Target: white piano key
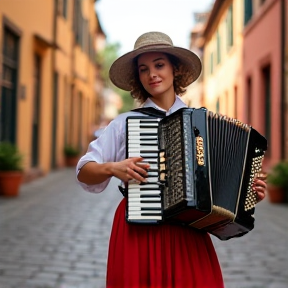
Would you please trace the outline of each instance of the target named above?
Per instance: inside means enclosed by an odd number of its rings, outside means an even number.
[[[141,198],[145,199],[147,197],[155,198],[156,199],[160,199],[161,201],[161,195],[160,191],[156,192],[149,192],[145,191],[145,193],[137,191],[129,191],[128,194],[128,198],[130,199],[134,198],[138,198],[142,196],[146,196]]]
[[[150,163],[150,165],[154,165],[158,165],[158,156],[154,158],[147,158],[147,157],[141,162],[145,163],[153,162],[151,163],[153,164]],[[157,167],[158,169],[158,166]]]
[[[138,139],[129,139],[128,142],[129,148],[132,145],[136,146],[135,145],[143,146],[144,143],[146,145],[144,146],[149,145],[157,145],[158,147],[158,140],[154,140],[154,139],[151,140],[147,139],[147,141],[143,141],[143,138],[142,140]],[[143,145],[140,145],[141,144]]]
[[[155,171],[148,171],[148,178],[150,176],[159,177],[159,173]]]
[[[128,207],[129,210],[131,208],[133,210],[141,210],[143,208],[157,208],[161,209],[161,203],[141,203],[140,205],[140,202],[137,206],[134,202],[135,206],[134,204],[132,208],[129,204]]]
[[[139,184],[131,182],[132,183],[128,185],[129,187],[129,189],[141,189],[141,191],[145,191],[158,190],[159,192],[160,188],[160,185],[157,183],[148,183],[146,182]]]
[[[159,178],[157,177],[147,177],[146,180],[148,183],[150,182],[154,183],[152,182],[158,182],[159,180]]]
[[[158,145],[158,143],[157,142],[151,143],[152,142],[142,143],[144,142],[138,143],[133,142],[135,143],[128,142],[130,143],[128,143],[129,146],[128,150],[131,150],[131,148],[135,149],[136,148],[140,149],[142,148],[146,148],[150,147],[154,149],[155,150],[159,150]]]
[[[132,140],[136,139],[134,140],[138,139],[140,140],[144,138],[145,139],[147,140],[152,139],[156,139],[154,138],[158,136],[156,135],[140,135],[140,133],[136,134],[138,135],[128,135],[128,140]]]
[[[128,121],[128,123],[133,123],[152,122],[158,121],[158,122],[162,119],[158,118],[144,118],[138,119],[140,118],[136,119],[138,118],[129,118]]]
[[[161,190],[158,184],[157,187],[151,187],[145,188],[148,183],[149,184],[151,184],[146,182],[145,185],[146,183],[145,187],[144,185],[134,186],[128,185],[128,191],[135,192],[143,192],[141,193],[150,192],[160,192]]]
[[[151,207],[153,206],[147,207],[142,207],[132,206],[128,206],[128,212],[129,214],[134,213],[134,214],[147,213],[145,214],[149,213],[158,214],[160,211],[162,214],[162,210],[161,207]]]
[[[146,159],[147,158],[156,158],[158,157],[158,153],[145,153],[131,152],[131,154],[128,150],[128,157],[141,157]]]
[[[128,135],[142,136],[141,134],[145,133],[150,134],[155,133],[153,134],[157,134],[158,133],[158,129],[154,129],[150,128],[152,129],[144,129],[140,131],[130,131],[129,130]]]
[[[154,170],[158,171],[158,164],[151,164],[147,163],[151,166],[150,167],[148,170],[149,173],[149,170]],[[159,175],[159,172],[158,173]]]
[[[138,188],[142,188],[146,189],[145,188],[158,190],[159,188],[159,184],[155,183],[145,183],[141,185],[135,183],[131,183],[130,185],[129,183],[129,189]]]
[[[148,194],[149,192],[152,196],[153,192],[154,194],[159,193],[161,193],[161,189],[159,187],[155,188],[144,189],[141,187],[134,187],[132,188],[128,186],[128,192],[131,193],[137,193],[145,195],[146,192],[148,196]]]
[[[129,201],[130,203],[137,202],[146,201],[157,202],[161,202],[161,197],[139,197],[139,194],[138,197],[129,197]]]
[[[129,149],[128,151],[132,153],[132,152],[143,151],[159,151],[158,148],[158,146],[147,146],[131,145],[130,144]]]
[[[142,215],[144,216],[128,216],[128,220],[162,220],[162,216],[148,216],[144,215],[146,216]]]
[[[128,135],[139,135],[140,133],[140,136],[144,136],[146,135],[141,135],[141,133],[156,134],[158,133],[158,129],[152,128],[145,128],[141,129],[129,129]],[[155,134],[154,136],[156,136]]]
[[[158,216],[162,215],[162,211],[160,210],[147,210],[143,211],[131,211],[129,212],[129,216],[134,216],[138,215],[138,216],[142,215],[143,217],[143,215],[148,216],[147,214],[153,214],[154,216]],[[151,216],[153,215],[148,215]]]
[[[141,126],[150,127],[155,127],[157,128],[159,126],[158,123],[154,122],[149,122],[151,123],[130,123],[128,124],[129,130],[133,127],[141,129],[143,127]]]

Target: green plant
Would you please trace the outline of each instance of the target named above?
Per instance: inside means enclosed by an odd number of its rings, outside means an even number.
[[[271,170],[268,174],[267,179],[267,183],[272,185],[275,186],[284,188],[284,190],[288,191],[288,161],[280,161],[282,162],[278,162],[275,166],[273,166]]]
[[[0,142],[0,171],[22,171],[23,169],[22,162],[23,164],[23,156],[19,151],[16,145],[13,144],[9,142]]]
[[[78,156],[80,154],[80,150],[70,145],[66,145],[64,148],[64,152],[65,156]]]

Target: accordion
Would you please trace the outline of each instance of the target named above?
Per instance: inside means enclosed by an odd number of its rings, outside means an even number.
[[[222,240],[226,240],[246,234],[254,228],[254,214],[257,201],[256,193],[252,189],[253,181],[262,168],[262,163],[267,146],[267,140],[250,126],[239,121],[210,111],[204,108],[183,108],[164,118],[148,116],[132,116],[126,118],[126,158],[142,156],[143,162],[151,164],[148,172],[147,183],[137,183],[133,180],[126,183],[127,202],[125,218],[128,223],[148,224],[169,223],[189,226],[206,231]]]

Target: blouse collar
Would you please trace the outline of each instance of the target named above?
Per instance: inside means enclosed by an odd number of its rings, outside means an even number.
[[[142,106],[143,107],[152,107],[161,111],[162,111],[166,112],[166,116],[167,116],[181,108],[187,107],[187,106],[181,99],[178,95],[176,95],[174,104],[171,107],[168,111],[166,111],[162,108],[155,104],[151,98],[147,98],[147,99]]]

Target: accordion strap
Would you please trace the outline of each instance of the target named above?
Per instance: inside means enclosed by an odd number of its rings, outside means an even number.
[[[141,112],[139,113],[145,114],[151,116],[163,118],[166,116],[166,113],[163,111],[156,109],[152,107],[144,107],[140,108],[137,108],[130,111],[135,112]]]

